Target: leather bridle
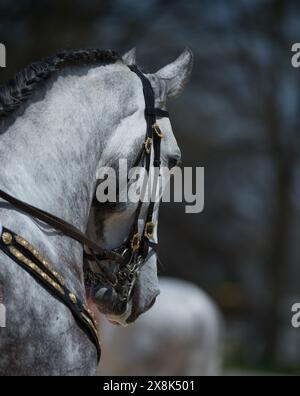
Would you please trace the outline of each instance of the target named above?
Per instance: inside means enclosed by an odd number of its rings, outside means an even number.
[[[157,253],[158,245],[153,240],[156,225],[153,220],[153,214],[155,206],[155,198],[157,194],[157,189],[159,185],[159,180],[161,161],[161,141],[163,135],[156,121],[157,117],[169,117],[169,113],[166,110],[155,108],[155,97],[153,89],[150,82],[137,66],[128,66],[140,79],[142,83],[145,102],[146,136],[141,149],[133,166],[143,166],[145,170],[146,176],[149,176],[152,154],[153,149],[153,167],[154,171],[153,184],[150,201],[145,218],[143,230],[139,230],[139,226],[143,204],[143,198],[149,186],[147,182],[148,178],[145,177],[141,190],[140,198],[134,215],[134,219],[128,236],[123,244],[112,252],[118,253],[123,259],[114,275],[114,279],[112,283],[102,272],[106,267],[101,265],[101,261],[106,260],[102,255],[85,253],[85,260],[97,262],[100,273],[95,274],[95,272],[91,271],[89,265],[85,264],[85,272],[86,282],[89,286],[99,288],[99,284],[106,285],[108,289],[113,288],[115,292],[116,299],[114,303],[115,310],[121,313],[125,311],[127,303],[130,299],[139,272],[143,266],[153,254]],[[96,197],[93,202],[97,205]],[[150,186],[151,188],[151,180],[149,179]]]
[[[99,268],[100,275],[95,274],[86,266],[86,280],[92,284],[100,281],[115,290],[118,297],[121,311],[123,310],[130,298],[137,276],[143,265],[157,250],[157,244],[153,242],[155,227],[153,220],[153,213],[155,206],[155,199],[150,201],[146,215],[145,225],[142,232],[139,231],[139,223],[143,203],[143,199],[139,200],[132,225],[127,239],[119,248],[111,250],[106,249],[90,239],[78,229],[69,223],[49,213],[24,202],[0,190],[0,197],[17,209],[45,223],[88,248],[89,252],[84,254],[87,260],[96,262]],[[0,249],[26,270],[71,310],[74,316],[87,332],[91,339],[96,345],[98,353],[100,359],[100,350],[96,323],[90,310],[80,301],[78,297],[66,287],[62,278],[41,255],[38,251],[25,240],[8,229],[3,227],[0,243]],[[156,117],[169,117],[169,113],[164,110],[155,108],[155,95],[150,82],[140,70],[135,65],[128,68],[139,77],[142,83],[145,102],[145,117],[147,125],[145,141],[137,159],[135,166],[141,165],[145,168],[147,176],[149,174],[153,149],[154,178],[152,196],[156,196],[155,192],[159,184],[159,177],[161,161],[161,143],[162,133],[156,121]],[[111,261],[119,264],[116,272],[109,271],[102,261]],[[143,197],[148,184],[144,181],[142,186],[141,197]]]

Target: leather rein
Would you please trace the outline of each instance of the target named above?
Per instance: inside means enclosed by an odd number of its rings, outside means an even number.
[[[106,250],[96,242],[90,239],[82,232],[71,224],[47,212],[22,201],[0,190],[0,198],[19,210],[47,224],[67,236],[78,242],[84,247],[88,248],[89,253],[84,252],[85,260],[97,262],[102,276],[92,275],[90,268],[85,268],[90,277],[94,276],[94,283],[89,279],[91,285],[95,287],[95,281],[100,282],[114,289],[117,293],[122,310],[130,298],[139,272],[149,257],[157,251],[157,244],[152,241],[154,235],[155,225],[153,221],[153,213],[155,205],[155,200],[150,201],[147,212],[143,232],[139,231],[139,221],[143,204],[141,198],[138,204],[128,238],[120,247],[113,250]],[[27,241],[13,232],[3,227],[0,242],[0,249],[13,260],[28,272],[52,294],[69,308],[80,326],[84,329],[96,347],[99,361],[101,353],[97,325],[93,314],[75,294],[67,288],[63,279],[53,268],[51,264]],[[156,121],[156,117],[169,117],[168,111],[155,108],[155,95],[150,82],[140,70],[135,65],[128,68],[139,77],[142,83],[145,102],[145,117],[147,124],[146,136],[142,149],[137,158],[136,165],[142,164],[149,175],[151,164],[151,154],[153,149],[153,164],[155,171],[153,187],[155,193],[159,182],[159,175],[161,160],[161,153],[160,146],[163,135]],[[118,264],[118,271],[113,273],[100,263],[109,260]],[[145,192],[148,184],[144,180],[141,197]]]

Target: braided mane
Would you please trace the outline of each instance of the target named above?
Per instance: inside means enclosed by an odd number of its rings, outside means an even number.
[[[15,78],[10,81],[6,85],[0,86],[0,119],[6,116],[19,108],[22,103],[26,102],[36,89],[40,83],[51,77],[54,73],[68,66],[90,64],[112,64],[121,58],[117,53],[111,50],[87,49],[82,50],[65,51],[31,64],[22,71],[16,74]]]

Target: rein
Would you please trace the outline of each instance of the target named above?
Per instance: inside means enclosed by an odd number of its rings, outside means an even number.
[[[122,261],[121,256],[114,252],[104,249],[98,244],[90,239],[78,229],[74,226],[67,222],[47,212],[37,208],[22,201],[12,196],[1,190],[0,191],[0,198],[8,202],[17,209],[37,219],[42,221],[52,227],[56,230],[61,232],[65,235],[82,244],[88,247],[95,252],[105,259],[109,260],[113,260],[119,263]]]
[[[88,268],[84,268],[87,275],[86,281],[94,287],[96,282],[100,282],[108,288],[115,290],[116,302],[119,306],[120,312],[124,309],[131,296],[139,272],[146,261],[157,251],[158,245],[152,241],[156,225],[153,221],[153,213],[155,205],[155,200],[150,200],[143,230],[140,234],[139,225],[143,203],[142,199],[139,200],[132,226],[128,237],[120,247],[113,250],[105,249],[90,239],[78,229],[71,224],[47,212],[22,201],[0,190],[0,198],[9,203],[17,209],[45,223],[89,249],[89,253],[84,252],[84,257],[89,261],[95,261],[99,267],[101,275],[95,274]],[[101,353],[97,327],[92,313],[78,297],[67,288],[63,279],[31,244],[15,233],[3,227],[0,237],[0,249],[30,274],[51,293],[69,308],[77,322],[85,331],[96,347],[99,361]],[[142,82],[145,101],[145,117],[147,124],[146,137],[141,151],[138,156],[137,165],[142,164],[149,176],[151,161],[151,155],[153,149],[153,165],[155,170],[152,197],[156,195],[159,180],[161,160],[161,141],[163,135],[156,121],[156,117],[169,117],[169,113],[164,110],[155,108],[155,98],[153,89],[149,81],[137,66],[129,66],[130,70],[138,76]],[[112,261],[120,265],[116,273],[111,272],[101,263],[106,260]],[[148,183],[143,181],[141,197],[145,194]]]

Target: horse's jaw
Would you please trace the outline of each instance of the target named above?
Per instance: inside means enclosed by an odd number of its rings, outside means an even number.
[[[130,315],[127,317],[126,322],[127,324],[136,321],[139,316],[144,313],[148,311],[154,304],[157,297],[160,293],[157,272],[156,256],[152,256],[145,264],[139,275],[137,280],[132,298],[132,305]]]
[[[137,278],[133,291],[131,299],[123,305],[119,303],[118,296],[112,288],[103,287],[101,286],[95,289],[92,298],[93,302],[102,313],[106,315],[107,318],[111,323],[121,325],[125,327],[129,324],[134,322],[142,314],[149,310],[155,302],[156,298],[160,293],[157,274],[156,257],[152,256],[144,265]]]

